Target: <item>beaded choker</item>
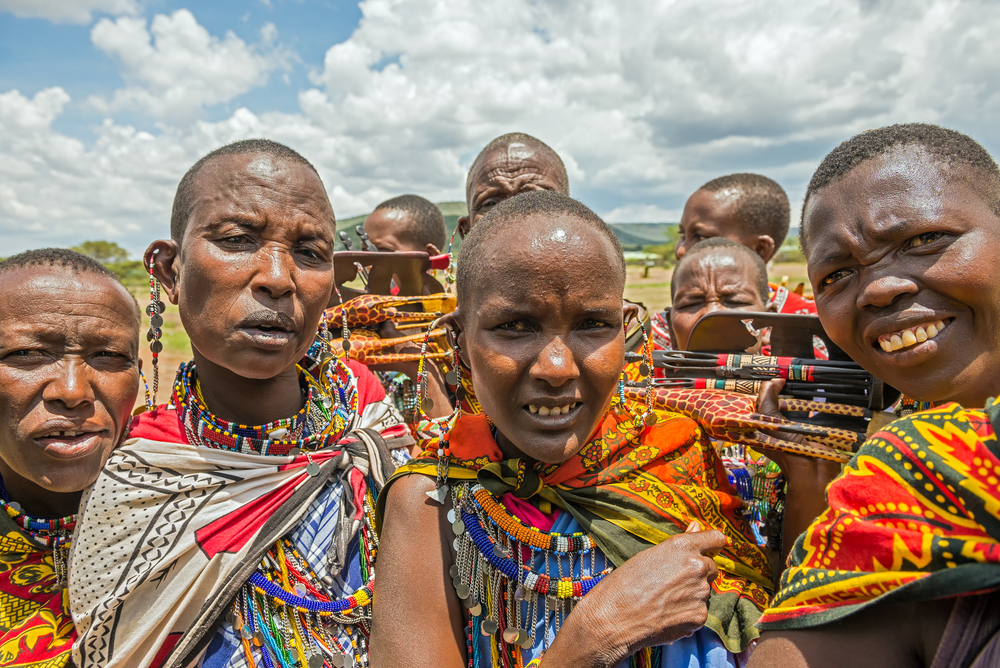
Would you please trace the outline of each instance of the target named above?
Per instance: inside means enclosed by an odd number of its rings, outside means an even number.
[[[319,381],[301,366],[297,366],[305,397],[304,407],[294,416],[258,426],[230,422],[214,416],[201,398],[194,361],[181,365],[174,384],[173,401],[190,442],[202,446],[249,454],[278,455],[296,454],[300,450],[317,450],[341,438],[357,415],[358,399],[353,373],[337,356],[329,356],[318,368]]]
[[[36,542],[53,551],[53,566],[56,578],[54,589],[64,589],[67,585],[67,573],[68,555],[76,522],[76,514],[57,519],[36,518],[26,514],[17,502],[11,501],[1,478],[0,479],[0,507],[23,532],[27,534]]]
[[[450,571],[456,592],[469,613],[468,634],[469,666],[478,666],[478,635],[491,637],[494,657],[506,657],[493,665],[521,665],[520,650],[536,647],[536,631],[543,631],[543,650],[548,648],[550,624],[556,634],[576,602],[612,571],[612,566],[588,534],[581,532],[563,534],[541,531],[525,524],[511,514],[478,482],[464,482],[455,485],[451,492],[453,507],[448,513],[455,539],[456,560]],[[539,615],[543,616],[542,630],[536,622]]]

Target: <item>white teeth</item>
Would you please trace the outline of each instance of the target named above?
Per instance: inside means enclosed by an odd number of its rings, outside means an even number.
[[[928,339],[928,335],[926,331],[923,327],[917,327],[915,333],[915,337],[918,342],[923,342]]]
[[[909,346],[914,345],[918,342],[913,332],[909,330],[905,330],[902,334],[902,338],[901,336],[903,346]]]
[[[939,330],[934,323],[927,327],[927,334],[928,338],[932,338],[938,334]]]
[[[903,343],[902,339],[899,335],[893,334],[890,339],[891,346],[891,350],[894,351],[901,349],[903,347]]]
[[[880,338],[879,343],[882,349],[886,352],[892,352],[892,347],[890,341],[882,339]]]

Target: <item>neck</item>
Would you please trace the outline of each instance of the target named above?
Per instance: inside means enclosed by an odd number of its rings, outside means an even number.
[[[22,511],[31,516],[48,519],[57,519],[78,513],[82,490],[65,493],[51,491],[17,474],[0,459],[0,474],[11,502],[17,502],[21,507]]]
[[[198,351],[194,349],[194,358],[202,396],[207,407],[216,417],[232,422],[254,426],[261,425],[293,416],[302,408],[304,401],[300,387],[297,369],[293,367],[272,378],[266,379],[255,379],[242,377],[205,359]]]

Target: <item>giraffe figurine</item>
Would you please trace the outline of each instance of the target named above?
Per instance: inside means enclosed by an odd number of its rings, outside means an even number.
[[[761,414],[756,411],[756,397],[724,390],[698,389],[654,388],[652,404],[653,409],[673,411],[694,419],[710,438],[765,449],[774,449],[841,462],[847,462],[863,440],[856,432],[844,429],[807,424]],[[859,407],[807,401],[805,400],[781,398],[779,408],[784,411],[811,411],[832,414],[858,416]],[[806,435],[810,440],[805,443],[798,443],[764,433],[766,429]],[[645,403],[647,389],[625,388],[625,398],[631,401]]]
[[[457,308],[457,298],[453,295],[442,294],[408,297],[365,294],[326,310],[324,317],[330,330],[343,327],[345,314],[347,327],[352,330],[357,328],[373,329],[383,322],[390,321],[394,323],[428,323]],[[424,311],[401,311],[400,307],[418,306],[422,306]]]
[[[382,352],[399,345],[407,343],[419,343],[425,338],[423,333],[388,339],[379,338],[375,333],[369,330],[356,330],[352,333],[350,350],[346,353],[337,347],[335,351],[340,357],[346,355],[351,359],[368,366],[375,366],[387,364],[419,362],[421,356],[419,352],[406,353],[400,352]],[[444,328],[437,328],[430,333],[432,341],[425,358],[431,360],[443,360],[451,357],[451,352],[434,342],[444,336],[445,332]]]

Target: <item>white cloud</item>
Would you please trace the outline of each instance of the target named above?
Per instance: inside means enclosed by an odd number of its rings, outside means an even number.
[[[291,145],[316,164],[340,218],[364,211],[388,196],[415,191],[435,200],[462,199],[465,172],[480,147],[500,133],[518,130],[537,135],[566,159],[574,194],[614,221],[677,220],[686,196],[707,180],[724,173],[758,170],[787,187],[795,209],[815,165],[835,144],[862,130],[894,122],[931,121],[963,129],[1000,156],[1000,41],[1000,6],[988,2],[869,0],[803,3],[792,0],[706,0],[695,5],[664,0],[510,0],[501,4],[467,0],[365,0],[361,24],[347,41],[330,47],[322,64],[312,63],[311,87],[298,92],[299,112],[291,114],[241,108],[217,123],[187,119],[258,85],[283,65],[274,29],[265,27],[258,45],[208,34],[186,11],[155,18],[149,28],[139,19],[102,20],[93,30],[95,44],[121,61],[128,86],[104,104],[108,115],[92,147],[52,129],[52,121],[73,108],[58,88],[27,98],[11,91],[0,98],[0,233],[3,239],[52,239],[113,238],[136,250],[166,231],[170,200],[181,174],[204,152],[239,137],[266,136]],[[116,110],[128,106],[159,121],[157,134],[144,133],[113,119]]]
[[[136,14],[140,8],[135,0],[0,0],[0,12],[6,11],[23,18],[40,18],[60,23],[70,23],[85,24],[90,23],[94,12],[108,13],[113,15]]]
[[[122,109],[136,110],[158,119],[184,121],[208,106],[225,102],[267,82],[270,71],[289,67],[291,54],[279,45],[275,46],[277,30],[273,23],[267,23],[261,31],[262,47],[250,46],[230,31],[221,39],[211,35],[187,9],[181,9],[170,15],[156,15],[148,29],[145,19],[127,17],[100,20],[91,32],[92,42],[105,53],[120,60],[124,68],[123,76],[130,85],[116,91],[111,101],[95,96],[90,99],[91,105],[106,114]]]

